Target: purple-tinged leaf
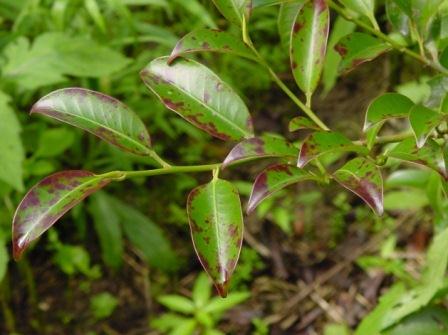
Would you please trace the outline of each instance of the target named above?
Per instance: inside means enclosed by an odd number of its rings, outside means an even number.
[[[202,265],[213,281],[218,293],[224,298],[227,294],[229,282],[234,271],[238,260],[242,244],[243,236],[243,220],[240,199],[236,187],[229,182],[221,179],[214,178],[210,183],[200,186],[191,191],[188,197],[187,204],[187,209],[190,226],[191,234],[195,250]]]
[[[68,211],[84,199],[91,194],[107,185],[111,181],[87,171],[75,170],[59,172],[47,177],[36,185],[27,193],[18,207],[13,220],[13,253],[16,260],[20,257],[29,244],[40,236],[47,230]]]
[[[307,137],[302,144],[299,155],[297,166],[302,168],[312,160],[324,154],[334,152],[355,152],[366,155],[368,154],[368,149],[363,146],[355,144],[343,135],[339,133],[322,131],[314,133]]]
[[[243,42],[239,36],[223,31],[215,29],[204,29],[206,28],[193,31],[186,35],[177,43],[168,60],[169,65],[177,58],[186,54],[205,51],[232,54],[242,57],[254,60],[256,57],[250,48]]]
[[[354,33],[344,36],[335,47],[335,50],[341,55],[342,59],[340,66],[339,71],[345,73],[349,72],[359,65],[372,60],[391,49],[390,45],[376,38],[364,33],[354,32]]]
[[[376,214],[381,216],[384,212],[383,193],[383,181],[380,169],[372,162],[365,158],[355,158],[347,163],[333,174],[334,179],[340,184],[358,196],[367,204],[371,207]]]
[[[431,134],[434,130],[441,122],[447,118],[447,115],[434,111],[426,107],[419,105],[415,105],[411,110],[409,116],[409,120],[416,139],[417,147],[419,148],[423,147],[426,141]]]
[[[80,88],[65,88],[53,92],[40,99],[32,108],[31,113],[36,113],[45,115],[85,130],[116,146],[125,151],[144,156],[149,155],[152,151],[150,137],[145,126],[138,116],[125,105],[119,101],[111,97],[98,92]]]
[[[322,72],[325,59],[329,30],[330,12],[325,0],[315,0],[306,2],[298,13],[294,24],[292,30],[290,45],[290,56],[291,66],[296,83],[299,87],[309,98],[315,90],[317,86]]]
[[[282,138],[265,135],[261,137],[256,137],[245,140],[237,144],[231,151],[223,162],[222,169],[237,162],[245,162],[257,159],[272,157],[296,157],[298,153],[298,149],[284,139]]]
[[[440,145],[432,139],[428,139],[422,148],[418,148],[416,145],[415,139],[409,138],[402,141],[385,153],[386,156],[417,164],[428,167],[438,172],[446,179],[448,179],[447,163],[448,159],[445,155],[444,151]]]
[[[313,180],[318,181],[319,179],[305,170],[286,164],[280,164],[278,165],[274,165],[267,168],[257,176],[253,186],[250,198],[248,202],[247,211],[248,214],[252,212],[262,201],[275,193],[288,186],[302,181]]]
[[[178,59],[170,65],[167,64],[168,57],[162,57],[151,61],[141,73],[141,77],[149,89],[159,97],[166,107],[172,110],[194,125],[213,136],[223,140],[240,140],[253,137],[252,121],[245,103],[234,91],[231,87],[221,80],[218,76],[205,66],[192,60],[184,59]]]
[[[293,118],[289,123],[288,127],[290,132],[294,132],[303,129],[317,130],[321,130],[321,128],[316,125],[311,119],[302,116],[298,116],[298,117]]]

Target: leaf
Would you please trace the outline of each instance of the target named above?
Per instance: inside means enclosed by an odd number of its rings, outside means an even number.
[[[372,60],[391,49],[390,45],[387,44],[376,38],[364,33],[356,32],[344,36],[334,48],[341,55],[342,59],[339,69],[340,72],[345,73],[349,72],[359,65]]]
[[[159,227],[150,219],[139,211],[117,199],[109,196],[109,200],[113,205],[116,214],[119,218],[125,235],[131,243],[140,253],[143,259],[152,266],[167,271],[174,270],[181,264],[169,241],[165,236],[163,230]]]
[[[197,278],[194,285],[192,292],[192,298],[197,308],[202,309],[203,306],[209,301],[211,293],[211,287],[210,282],[208,276],[204,273],[200,273]]]
[[[239,26],[242,26],[243,18],[246,12],[246,10],[250,9],[250,0],[212,0],[215,5],[222,15],[230,22]]]
[[[443,100],[448,92],[448,77],[443,75],[439,75],[430,79],[427,83],[431,90],[431,94],[425,104],[426,107],[435,109],[439,109]]]
[[[191,191],[188,197],[187,204],[187,209],[193,243],[199,259],[206,272],[210,275],[220,296],[225,297],[227,293],[229,282],[238,260],[241,248],[243,236],[243,221],[240,200],[236,187],[229,182],[221,179],[214,178],[210,183],[200,186]]]
[[[13,110],[10,105],[10,97],[1,91],[0,92],[0,132],[1,136],[0,145],[0,181],[2,181],[19,191],[23,191],[23,162],[25,158],[25,154],[20,135],[21,129],[20,124]]]
[[[372,25],[377,29],[378,25],[376,21],[374,13],[375,7],[375,1],[373,0],[341,0],[341,3],[348,8],[366,17],[371,21]]]
[[[385,6],[386,10],[386,14],[389,21],[392,25],[394,29],[398,31],[402,36],[408,36],[410,32],[409,26],[410,22],[409,23],[409,18],[403,10],[398,6],[394,0],[386,0]]]
[[[421,165],[428,167],[440,173],[444,178],[448,178],[447,168],[442,149],[433,139],[429,139],[421,149],[417,147],[414,139],[408,138],[386,152],[385,155],[391,157]]]
[[[75,134],[71,129],[61,128],[52,129],[46,130],[40,134],[38,145],[37,149],[33,157],[42,158],[57,157],[65,152],[69,148],[72,146],[75,139]]]
[[[338,72],[339,65],[342,59],[340,55],[334,48],[337,43],[342,37],[351,33],[355,30],[356,26],[353,22],[345,20],[342,16],[338,16],[331,31],[328,44],[327,54],[325,60],[322,79],[324,88],[324,94],[327,94],[334,86],[339,73]]]
[[[391,173],[388,177],[386,181],[386,188],[401,187],[413,187],[423,189],[428,185],[431,173],[431,171],[418,169],[405,169],[401,170],[398,170]]]
[[[372,162],[365,158],[355,158],[347,163],[341,168],[336,171],[333,175],[337,182],[361,198],[366,204],[370,206],[377,215],[381,216],[384,212],[383,197],[383,181],[380,169]]]
[[[298,0],[252,0],[251,8],[255,8],[269,6],[277,5],[282,4],[286,4],[291,3],[296,1]]]
[[[185,314],[193,314],[195,311],[195,306],[192,301],[191,301],[185,297],[177,295],[164,295],[157,298],[158,302],[173,311],[178,312]]]
[[[7,272],[8,263],[9,261],[9,257],[8,252],[6,246],[6,242],[3,238],[3,236],[0,236],[0,282],[2,282]]]
[[[119,268],[122,264],[122,260],[124,252],[123,243],[122,230],[118,216],[115,212],[115,208],[113,202],[111,202],[109,196],[101,191],[92,196],[89,206],[89,210],[93,218],[94,227],[97,233],[101,247],[102,257],[105,264],[115,269]]]
[[[428,198],[424,192],[420,190],[416,189],[410,189],[412,190],[388,192],[384,198],[384,206],[386,210],[397,211],[417,211],[428,205]]]
[[[258,175],[253,185],[252,192],[249,199],[246,212],[249,214],[264,200],[280,190],[288,186],[302,181],[313,180],[320,180],[303,169],[284,164],[277,164],[279,165],[274,165],[267,168]]]
[[[255,60],[256,58],[252,51],[239,37],[227,32],[215,29],[198,29],[186,35],[177,43],[168,60],[169,65],[177,58],[186,54],[205,51],[233,54],[237,56]]]
[[[300,116],[293,118],[289,123],[288,127],[290,132],[293,132],[302,129],[321,130],[321,128],[319,127],[312,121],[309,118],[301,116]]]
[[[299,1],[294,1],[282,4],[280,7],[278,19],[277,23],[280,39],[283,46],[289,49],[293,27],[297,16],[306,1],[307,0],[301,0]]]
[[[293,157],[297,156],[298,151],[299,150],[282,138],[266,135],[252,138],[243,141],[237,144],[226,157],[221,168],[225,168],[237,162],[240,163],[262,158],[273,157],[282,157],[286,156]]]
[[[386,93],[375,99],[371,102],[367,109],[365,122],[364,125],[364,131],[365,131],[380,123],[393,118],[400,118],[408,116],[414,104],[409,98],[403,95],[396,93]]]
[[[88,196],[107,185],[111,181],[100,176],[97,176],[90,172],[86,171],[75,170],[59,172],[44,179],[32,188],[27,193],[18,207],[13,220],[13,252],[15,260],[19,259],[22,254],[32,241],[36,239],[47,230],[68,211]]]
[[[416,139],[417,147],[422,148],[428,138],[434,130],[446,117],[446,115],[436,112],[430,109],[420,105],[415,105],[411,110],[409,116],[409,120]]]
[[[85,130],[116,146],[125,151],[140,155],[149,155],[152,151],[150,138],[143,123],[134,112],[131,111],[126,105],[115,99],[101,93],[80,88],[68,88],[55,91],[40,99],[32,108],[31,113],[36,113],[45,115]]]
[[[176,5],[184,7],[190,14],[194,16],[205,25],[211,28],[216,28],[217,26],[211,14],[204,6],[200,1],[196,0],[184,1],[186,0],[174,0]],[[165,4],[166,8],[167,7],[171,6],[170,2]]]
[[[213,298],[210,303],[205,306],[204,312],[214,314],[218,314],[222,313],[247,300],[251,296],[249,292],[235,292],[228,295],[226,299]]]
[[[316,0],[305,3],[297,15],[292,30],[290,46],[290,58],[292,70],[296,82],[299,87],[309,98],[315,90],[318,84],[323,68],[326,52],[329,29],[330,12],[325,0]]]
[[[410,334],[415,335],[445,335],[448,331],[448,312],[443,308],[430,306],[418,312],[407,317],[396,326],[384,333],[386,335],[406,335]]]
[[[150,90],[159,97],[166,107],[172,110],[194,125],[215,137],[225,140],[240,140],[253,136],[252,121],[246,106],[243,101],[234,91],[231,87],[224,82],[214,73],[206,67],[192,60],[179,59],[170,66],[167,64],[168,56],[151,61],[141,73],[141,77]]]
[[[367,148],[353,143],[343,135],[339,133],[322,131],[323,132],[317,132],[310,135],[305,139],[301,146],[297,166],[302,168],[312,160],[324,154],[334,152],[356,152],[362,154],[367,154],[368,152]]]

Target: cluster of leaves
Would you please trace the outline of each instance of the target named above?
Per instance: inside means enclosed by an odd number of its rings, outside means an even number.
[[[448,191],[446,185],[448,157],[445,142],[448,102],[446,84],[446,25],[448,6],[444,1],[386,1],[386,11],[393,31],[388,35],[382,33],[375,17],[375,1],[327,1],[323,0],[291,1],[213,0],[216,7],[238,33],[207,28],[194,30],[179,41],[170,54],[150,61],[140,73],[142,80],[166,107],[206,133],[221,140],[238,142],[222,163],[191,166],[178,166],[169,164],[157,154],[144,123],[127,105],[105,94],[81,88],[68,88],[55,91],[40,99],[30,112],[44,115],[90,132],[125,152],[153,159],[161,168],[139,171],[114,171],[98,175],[84,170],[58,172],[45,178],[29,191],[17,209],[13,224],[14,255],[18,259],[30,243],[41,235],[69,210],[88,196],[113,182],[130,178],[176,173],[214,171],[211,181],[192,190],[187,201],[187,210],[193,243],[201,263],[213,281],[220,295],[226,296],[230,279],[237,263],[243,238],[243,216],[238,191],[233,184],[219,177],[220,171],[234,165],[268,157],[276,159],[276,164],[269,166],[256,177],[246,211],[250,214],[263,200],[290,185],[306,181],[327,185],[333,180],[359,197],[379,216],[384,212],[383,167],[398,160],[422,165],[439,173],[434,177],[438,201],[444,201]],[[353,141],[341,133],[330,130],[312,110],[312,99],[322,76],[327,92],[338,76],[395,48],[440,74],[429,80],[431,94],[425,101],[417,101],[398,93],[387,93],[375,99],[368,108],[364,127],[365,139]],[[307,137],[296,146],[280,136],[256,136],[249,111],[244,101],[231,86],[205,65],[184,56],[201,52],[215,52],[232,54],[254,62],[267,70],[275,81],[306,115],[291,119],[289,131],[308,131]],[[296,83],[305,96],[304,103],[283,83],[253,45],[248,32],[251,13],[262,7],[281,4],[278,21],[280,39],[289,50],[291,70]],[[443,233],[437,237],[428,257],[428,263],[437,262],[438,273],[428,276],[438,283],[422,282],[423,289],[416,288],[411,298],[418,302],[411,304],[399,300],[393,317],[381,322],[376,331],[382,331],[432,301],[441,286],[439,281],[446,268],[447,255],[434,258],[445,238]],[[387,121],[403,117],[410,125],[409,131],[385,137],[378,136]],[[12,51],[40,55],[40,46],[30,48],[26,41],[21,41]],[[53,64],[60,71],[48,80],[60,80],[66,75],[80,74]],[[330,7],[340,14],[330,32]],[[338,156],[330,165],[321,163],[328,154]],[[125,64],[127,60],[117,57],[116,62]],[[403,299],[404,286],[397,294]],[[14,78],[14,68],[6,72]],[[354,31],[358,25],[366,32]],[[349,161],[341,160],[349,152]],[[99,18],[94,21],[101,27]]]

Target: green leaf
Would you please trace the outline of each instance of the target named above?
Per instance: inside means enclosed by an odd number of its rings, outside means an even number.
[[[247,108],[243,101],[234,91],[231,87],[224,82],[214,73],[206,67],[192,60],[178,59],[170,67],[167,63],[168,57],[164,57],[151,61],[141,73],[141,77],[150,90],[156,94],[166,107],[172,110],[194,125],[215,137],[225,140],[240,140],[253,136],[252,122]]]
[[[386,188],[401,187],[414,187],[424,189],[428,183],[432,171],[417,169],[404,169],[395,171],[389,175],[386,181]]]
[[[119,303],[118,299],[109,293],[104,291],[103,293],[97,294],[92,297],[90,301],[90,307],[93,315],[96,320],[100,320],[105,319],[111,316],[115,310]]]
[[[0,180],[13,187],[19,191],[23,191],[23,169],[22,165],[25,158],[25,154],[20,135],[21,129],[20,124],[13,110],[10,105],[10,97],[0,91],[0,132],[1,136],[0,145]]]
[[[392,25],[394,29],[404,36],[408,36],[410,32],[409,25],[409,18],[403,10],[398,6],[394,0],[386,0],[386,14],[389,21]]]
[[[275,193],[288,186],[302,181],[313,180],[317,180],[319,179],[304,170],[290,165],[282,164],[274,165],[267,168],[258,175],[255,180],[247,207],[247,214],[251,213],[261,202]]]
[[[342,4],[343,4],[348,8],[368,18],[371,22],[373,26],[377,29],[378,25],[376,21],[374,13],[375,7],[375,1],[373,0],[340,0]]]
[[[37,158],[43,158],[56,157],[64,153],[67,149],[71,147],[75,139],[75,135],[72,130],[64,128],[56,128],[54,129],[50,129],[43,132],[40,135],[38,146],[34,156]]]
[[[258,159],[272,157],[296,157],[298,153],[298,149],[284,139],[279,137],[274,136],[264,135],[265,136],[251,138],[238,143],[231,151],[224,160],[222,168],[228,167],[230,164],[246,162]]]
[[[135,248],[139,250],[141,255],[144,260],[154,267],[167,271],[174,270],[180,265],[176,254],[164,234],[163,230],[146,216],[134,208],[113,197],[109,197],[109,201],[112,203],[115,210],[115,214],[119,217],[124,234]]]
[[[320,131],[322,132],[317,132],[310,135],[305,139],[301,146],[297,166],[302,168],[312,160],[326,153],[339,152],[356,152],[362,154],[368,154],[367,148],[363,146],[355,144],[341,134],[336,132],[332,132]]]
[[[210,282],[208,276],[204,273],[200,273],[197,278],[194,285],[192,292],[192,298],[194,302],[196,307],[201,309],[205,304],[209,301],[211,293],[211,287]]]
[[[191,191],[188,197],[187,204],[187,209],[193,243],[197,254],[201,263],[205,270],[211,277],[219,293],[222,297],[226,297],[230,279],[237,263],[241,248],[243,236],[243,220],[239,196],[236,187],[229,182],[220,179],[214,178],[210,183],[200,186]]]
[[[410,138],[404,140],[386,152],[385,155],[391,157],[421,165],[428,167],[440,173],[444,178],[448,178],[447,168],[444,155],[442,149],[438,143],[431,139],[430,138],[422,148],[417,147],[414,139]]]
[[[230,22],[239,26],[242,26],[244,16],[247,10],[250,9],[250,0],[212,0],[217,8],[226,19]]]
[[[68,88],[55,91],[40,99],[32,108],[31,113],[36,113],[45,115],[85,130],[116,146],[125,151],[140,155],[150,155],[152,151],[151,146],[150,138],[144,125],[137,115],[121,102],[113,98],[98,92],[80,88]]]
[[[92,19],[96,25],[100,30],[102,33],[106,34],[107,32],[105,20],[103,16],[96,0],[84,0],[84,5],[87,11]]]
[[[424,192],[420,190],[416,189],[401,191],[387,192],[384,198],[384,206],[386,210],[397,211],[417,211],[428,205],[428,198]]]
[[[173,331],[168,334],[171,335],[192,335],[194,334],[197,327],[197,321],[194,319],[187,319],[179,324]]]
[[[44,179],[32,188],[27,193],[18,207],[15,214],[13,222],[13,250],[15,259],[19,259],[22,254],[29,244],[40,236],[68,211],[85,198],[91,194],[107,185],[111,181],[90,172],[74,170],[59,172]]]
[[[231,33],[215,29],[198,29],[186,35],[177,43],[168,60],[168,63],[172,63],[177,58],[186,54],[205,51],[232,54],[237,56],[255,60],[256,58],[252,51],[241,39],[241,38]]]
[[[445,308],[435,307],[430,306],[404,319],[396,326],[384,333],[384,335],[444,335],[448,333],[448,314]]]
[[[157,301],[161,304],[170,309],[174,311],[186,314],[193,314],[195,311],[195,306],[192,301],[182,296],[176,295],[164,295],[159,297],[158,297]]]
[[[289,49],[294,24],[296,20],[296,17],[306,1],[307,0],[301,0],[299,1],[294,1],[287,3],[282,4],[280,7],[278,19],[277,23],[278,27],[279,36],[282,44],[285,48]]]
[[[338,69],[342,58],[338,52],[334,48],[337,43],[342,37],[351,33],[355,30],[356,26],[353,22],[345,20],[342,16],[338,16],[331,31],[329,39],[327,53],[324,66],[322,79],[324,88],[324,94],[327,94],[333,87],[339,74]]]
[[[409,116],[409,120],[416,139],[417,147],[419,148],[423,147],[426,141],[431,134],[434,130],[447,116],[420,105],[415,105],[411,110]]]
[[[443,100],[448,92],[448,77],[443,75],[439,75],[434,77],[427,82],[431,90],[431,94],[425,104],[426,107],[435,109],[439,109]]]
[[[290,132],[292,132],[303,129],[320,130],[322,129],[315,124],[315,123],[308,118],[306,117],[300,116],[292,119],[289,123],[288,128]]]
[[[247,300],[250,296],[250,292],[236,292],[228,295],[226,299],[213,298],[210,302],[204,309],[205,312],[213,314],[218,314],[222,313]]]
[[[251,3],[252,8],[256,8],[260,7],[271,6],[275,5],[291,3],[298,0],[252,0],[252,5]]]
[[[300,89],[306,94],[309,100],[317,86],[322,72],[325,59],[329,30],[330,11],[324,0],[306,2],[297,15],[292,30],[290,46],[290,58],[293,74],[296,82]]]
[[[200,1],[196,0],[184,1],[186,0],[173,0],[177,5],[185,8],[190,14],[194,16],[205,25],[211,28],[218,28],[210,12],[202,5]],[[172,4],[167,3],[163,4],[168,7]]]
[[[6,246],[6,241],[4,241],[3,236],[0,236],[0,282],[2,282],[5,275],[7,271],[8,261],[9,263],[9,257],[8,252]]]
[[[365,203],[371,207],[376,214],[381,216],[384,212],[383,197],[383,181],[380,169],[372,162],[365,158],[355,158],[347,163],[341,168],[336,171],[333,175],[337,182],[361,198]]]
[[[396,93],[386,93],[376,98],[372,101],[368,107],[365,120],[364,127],[364,131],[369,129],[378,124],[393,118],[399,118],[408,117],[409,114],[414,104],[409,98],[403,95]]]
[[[341,55],[342,59],[341,63],[339,67],[339,71],[345,73],[349,72],[359,65],[372,60],[391,49],[390,45],[376,38],[364,33],[354,32],[354,33],[344,36],[335,47],[335,50]]]
[[[102,192],[99,192],[92,196],[89,207],[89,211],[91,212],[93,219],[94,227],[97,233],[101,247],[103,261],[107,265],[115,269],[119,268],[122,264],[122,260],[124,252],[122,233],[122,231],[119,218],[115,212],[115,208],[113,202],[111,202],[109,196]]]

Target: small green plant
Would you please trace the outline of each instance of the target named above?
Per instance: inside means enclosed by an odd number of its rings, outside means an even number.
[[[13,252],[16,259],[39,237],[67,212],[87,197],[114,182],[170,174],[209,173],[210,181],[193,189],[187,199],[187,212],[193,244],[200,262],[213,281],[221,297],[227,296],[230,280],[237,264],[243,240],[243,213],[237,188],[221,176],[238,165],[268,158],[276,161],[255,176],[246,214],[251,214],[261,202],[290,185],[307,182],[325,186],[333,182],[348,190],[368,205],[378,216],[401,209],[400,197],[406,196],[406,202],[417,201],[419,208],[430,204],[436,215],[439,231],[428,254],[429,274],[409,292],[403,284],[390,290],[372,315],[384,313],[387,317],[374,328],[361,325],[358,334],[367,335],[371,329],[381,332],[434,302],[444,284],[442,279],[448,257],[441,246],[446,242],[448,158],[446,140],[448,132],[448,50],[447,41],[448,3],[444,1],[385,1],[386,20],[379,24],[375,15],[375,1],[327,0],[292,1],[288,0],[212,0],[216,7],[227,20],[230,27],[227,31],[207,28],[196,29],[183,37],[169,55],[153,59],[140,72],[141,80],[166,108],[173,111],[194,126],[215,138],[233,143],[234,147],[222,161],[196,165],[179,165],[169,162],[158,154],[144,123],[128,106],[106,94],[82,88],[65,88],[49,93],[34,104],[31,111],[85,130],[123,151],[152,161],[158,168],[137,170],[117,169],[99,174],[84,170],[61,171],[46,177],[28,192],[18,207],[13,222]],[[416,83],[407,88],[401,87],[376,97],[367,108],[361,138],[352,139],[340,132],[332,130],[314,111],[313,98],[322,77],[325,92],[329,91],[337,78],[364,63],[394,50],[408,60],[421,64],[429,94],[409,95]],[[297,146],[280,135],[256,134],[246,101],[213,70],[188,56],[207,52],[227,53],[253,63],[257,70],[263,69],[303,114],[290,120],[289,133],[307,132]],[[31,48],[28,40],[22,39],[8,51],[8,62],[3,71],[10,77],[18,76],[16,63],[43,49],[53,56],[53,62],[45,71],[46,75],[19,76],[21,86],[35,88],[44,82],[59,83],[64,76],[91,73],[100,78],[103,73],[125,67],[129,60],[82,38],[67,38],[57,32],[35,40]],[[280,4],[278,27],[281,42],[277,47],[289,56],[291,73],[301,94],[288,87],[255,46],[251,38],[251,14],[263,7]],[[419,192],[385,192],[383,175],[397,171],[402,164],[415,164],[432,171],[423,198]],[[87,72],[77,57],[69,57],[61,64],[58,56],[74,46],[95,53],[96,67]],[[290,232],[290,217],[285,211],[275,210],[273,216],[286,232]],[[0,176],[21,189],[21,181],[13,167]],[[105,27],[94,6],[90,5],[87,10],[100,31]],[[396,118],[406,121],[404,129],[383,133]],[[0,124],[8,140],[18,139],[19,127],[6,128]],[[60,149],[36,151],[37,157],[57,154]],[[0,104],[8,111],[9,98],[0,94]],[[14,152],[14,145],[7,145],[7,151],[0,150],[1,154]],[[334,25],[329,29],[332,10],[337,17]],[[197,320],[189,320],[187,324],[194,328]],[[206,18],[204,23],[210,27],[215,24]],[[76,73],[68,65],[77,64]],[[141,237],[134,243],[145,244]],[[395,304],[385,304],[390,298]]]
[[[230,293],[225,300],[220,299],[216,297],[211,298],[211,285],[208,276],[201,273],[196,280],[192,292],[191,298],[178,295],[163,295],[158,298],[159,303],[167,308],[171,311],[151,320],[151,326],[156,329],[168,334],[180,334],[189,335],[193,334],[208,335],[220,335],[224,334],[216,328],[224,312],[241,303],[248,299],[250,295],[249,292],[238,292]]]

